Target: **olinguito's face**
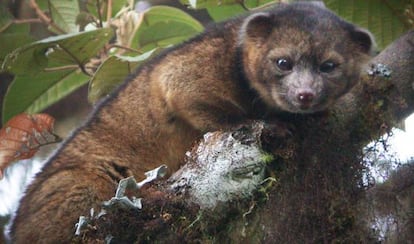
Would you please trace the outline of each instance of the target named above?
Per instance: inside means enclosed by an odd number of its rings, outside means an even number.
[[[282,110],[294,113],[311,113],[323,110],[330,106],[340,97],[351,89],[357,81],[363,64],[371,49],[373,42],[369,34],[340,19],[328,11],[308,4],[301,5],[291,5],[282,10],[263,14],[256,14],[246,20],[242,34],[243,62],[246,75],[263,100],[269,105]]]
[[[298,29],[289,29],[284,31],[286,33],[269,40],[267,45],[268,49],[263,55],[263,59],[260,61],[262,69],[255,73],[261,77],[258,84],[254,84],[254,86],[264,86],[266,93],[261,95],[270,99],[270,103],[289,112],[300,113],[309,113],[324,110],[345,93],[354,85],[358,78],[360,71],[359,63],[356,56],[351,46],[341,45],[327,35],[338,35],[338,33],[325,33],[323,37],[317,37],[310,33],[305,33]]]

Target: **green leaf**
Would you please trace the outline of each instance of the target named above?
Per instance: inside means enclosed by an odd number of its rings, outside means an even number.
[[[35,40],[34,39],[33,37],[27,34],[17,33],[13,34],[0,34],[0,43],[6,43],[6,45],[3,45],[0,49],[0,63],[3,63],[4,60],[7,55],[8,54],[19,47],[26,44],[31,42]]]
[[[155,49],[141,55],[135,57],[123,56],[112,56],[107,59],[101,64],[91,80],[89,86],[88,98],[91,103],[95,103],[97,101],[102,97],[108,94],[116,87],[124,81],[126,77],[130,74],[141,64],[156,53],[158,53],[158,49]]]
[[[10,86],[4,99],[3,108],[3,124],[9,120],[13,116],[22,112],[35,113],[39,112],[46,108],[50,105],[61,99],[88,81],[89,77],[82,73],[81,73],[79,69],[73,69],[69,70],[63,70],[56,72],[42,72],[32,75],[23,74],[16,76]]]
[[[212,7],[223,6],[228,5],[232,5],[232,6],[236,5],[240,5],[240,1],[238,0],[180,0],[181,3],[185,5],[189,5],[191,8],[196,9],[202,9]]]
[[[28,23],[22,23],[18,24],[12,24],[7,27],[9,28],[7,28],[0,33],[2,34],[8,34],[19,33],[30,34],[30,24]]]
[[[267,0],[244,0],[244,4],[248,9],[252,9],[268,4],[272,3],[275,4],[280,2],[281,1]]]
[[[71,33],[78,32],[78,28],[76,24],[77,17],[80,12],[78,0],[62,0],[58,1],[48,1],[50,5],[49,6],[51,17],[54,23],[62,30],[66,33]],[[60,33],[62,32],[51,26],[51,27],[50,29],[56,33]]]
[[[79,65],[83,65],[96,55],[99,50],[113,37],[113,30],[109,28],[107,29],[100,29],[82,33],[70,34],[47,38],[30,44],[16,50],[7,56],[3,66],[16,75],[5,96],[3,106],[3,120],[4,122],[13,116],[24,111],[33,113],[38,112],[59,100],[87,82],[89,77],[80,72]]]
[[[414,0],[391,0],[387,1],[367,0],[363,1],[355,0],[324,0],[325,3],[328,8],[332,10],[345,19],[369,30],[375,35],[378,46],[382,49],[405,32],[409,30],[411,26],[408,24],[407,19],[403,14],[405,9],[410,5],[414,4]]]
[[[165,6],[157,6],[151,8],[144,12],[143,19],[133,38],[133,48],[146,52],[158,47],[164,47],[182,42],[199,33],[205,28],[196,20],[186,13],[178,9]]]
[[[255,8],[271,2],[278,2],[271,0],[246,0],[242,1],[238,0],[226,0],[222,1],[218,0],[180,0],[181,3],[190,6],[190,8],[199,9],[206,9],[208,13],[213,20],[217,22],[225,20],[232,17],[237,16],[243,13],[247,12],[247,10]]]
[[[231,17],[233,17],[241,14],[246,12],[246,10],[239,4],[233,4],[235,5],[218,6],[212,7],[208,7],[207,10],[208,13],[213,20],[217,22],[225,20]]]
[[[49,6],[49,1],[51,0],[36,0],[36,2],[38,6],[42,11],[47,12],[48,12],[50,4]]]
[[[239,6],[240,7],[245,11],[249,9],[255,8],[271,2],[275,2],[276,3],[281,1],[269,0],[180,0],[181,4],[187,5],[191,8],[196,9],[213,8],[220,7],[224,7],[228,9],[227,11],[232,11],[228,8]],[[212,14],[216,14],[214,13],[212,12]]]
[[[95,56],[100,49],[114,36],[113,29],[107,28],[100,29],[79,33],[62,35],[54,37],[50,37],[30,44],[17,49],[8,55],[2,66],[2,69],[7,70],[15,74],[32,74],[40,72],[47,67],[51,68],[66,65],[84,65],[91,57]],[[48,63],[54,64],[51,67]]]
[[[0,43],[4,43],[0,49],[0,63],[1,65],[4,61],[5,57],[14,50],[22,46],[32,42],[36,40],[29,34],[30,28],[29,24],[12,24],[2,32],[0,34]]]

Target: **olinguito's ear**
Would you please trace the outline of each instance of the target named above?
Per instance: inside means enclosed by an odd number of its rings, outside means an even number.
[[[244,42],[249,41],[259,42],[263,41],[271,34],[274,24],[269,13],[264,12],[260,12],[252,15],[246,18],[243,23],[240,30],[239,35],[239,44],[243,44]]]
[[[351,37],[353,41],[357,43],[361,49],[361,51],[370,55],[374,55],[376,46],[375,40],[373,35],[368,30],[358,27],[356,27],[351,33]]]

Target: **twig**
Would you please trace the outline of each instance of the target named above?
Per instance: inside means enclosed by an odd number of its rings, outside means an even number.
[[[96,3],[98,17],[99,21],[98,23],[98,27],[102,28],[103,26],[102,15],[101,11],[101,7],[100,0],[97,0]]]
[[[107,3],[107,16],[106,18],[108,28],[110,25],[111,27],[112,13],[112,0],[108,0]]]
[[[42,22],[40,18],[32,18],[30,19],[17,19],[13,20],[13,23],[16,24],[33,23],[40,23]]]

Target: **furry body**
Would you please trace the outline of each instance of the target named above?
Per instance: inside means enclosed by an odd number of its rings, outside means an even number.
[[[207,131],[226,129],[252,119],[266,119],[281,112],[298,113],[311,113],[326,109],[345,93],[351,89],[358,79],[360,70],[370,51],[373,43],[368,33],[340,19],[330,12],[310,4],[282,5],[266,12],[256,13],[209,27],[204,33],[181,45],[169,50],[141,67],[115,92],[98,106],[85,124],[71,135],[49,160],[27,190],[14,219],[11,234],[13,243],[40,243],[69,242],[73,235],[79,215],[88,215],[91,208],[98,210],[102,201],[110,199],[114,194],[119,180],[132,175],[139,179],[143,177],[143,173],[162,164],[167,164],[171,172],[177,170],[182,163],[186,151]]]

